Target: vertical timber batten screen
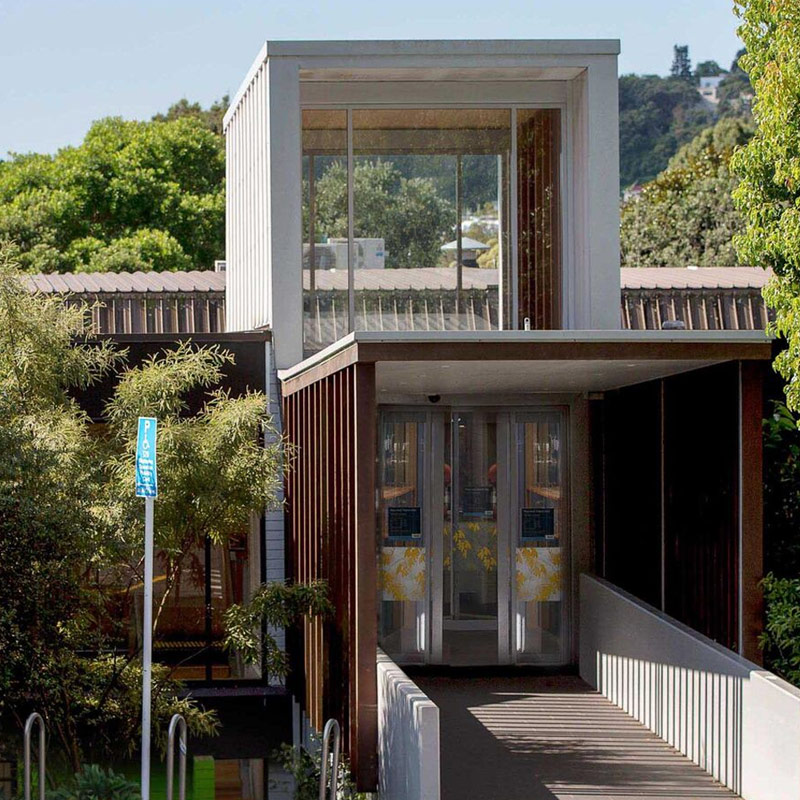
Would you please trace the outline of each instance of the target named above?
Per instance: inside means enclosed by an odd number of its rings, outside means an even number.
[[[292,450],[286,483],[290,576],[297,582],[326,579],[335,611],[331,621],[308,621],[290,639],[291,670],[289,686],[302,703],[312,725],[320,732],[327,718],[336,717],[342,726],[344,741],[359,790],[373,790],[377,785],[377,583],[375,531],[375,435],[376,428],[375,369],[373,364],[354,364],[284,396],[284,416],[287,441]]]
[[[757,642],[762,625],[762,603],[759,585],[763,571],[762,538],[762,445],[761,440],[763,361],[745,361],[724,363],[606,393],[595,433],[602,460],[602,501],[598,516],[598,565],[601,576],[704,635],[758,663],[761,658]]]
[[[528,319],[533,330],[558,329],[562,327],[561,311],[562,295],[560,189],[560,161],[561,151],[560,134],[561,118],[560,111],[553,109],[521,109],[517,112],[518,250],[518,303],[519,327],[524,327],[524,320]]]

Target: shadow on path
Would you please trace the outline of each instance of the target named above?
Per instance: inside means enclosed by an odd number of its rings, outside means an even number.
[[[440,707],[442,800],[622,800],[732,798],[737,797],[694,764],[574,676],[472,678],[418,677],[414,681]]]

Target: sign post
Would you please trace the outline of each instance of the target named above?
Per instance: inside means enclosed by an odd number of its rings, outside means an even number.
[[[154,501],[157,494],[156,441],[157,419],[141,416],[138,420],[138,429],[136,459],[136,497],[145,497],[145,540],[143,608],[142,694],[141,788],[141,800],[150,800],[150,745],[151,709],[152,632],[153,558],[154,544],[153,523]]]

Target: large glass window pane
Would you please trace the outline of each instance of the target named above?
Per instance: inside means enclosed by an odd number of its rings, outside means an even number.
[[[424,415],[385,412],[379,430],[380,483],[378,519],[379,557],[380,644],[388,654],[402,661],[421,661],[426,648],[427,547],[423,528],[425,473],[424,464]]]
[[[559,109],[520,109],[517,113],[518,240],[518,323],[520,328],[543,329],[558,329],[562,327],[561,313],[562,295],[562,265],[560,191],[561,117]]]
[[[353,111],[354,251],[355,330],[487,330],[501,328],[500,280],[508,281],[508,205],[510,149],[510,111],[506,109],[365,109]]]
[[[347,151],[347,112],[343,110],[303,110],[302,115],[302,155],[303,176],[302,199],[302,226],[304,350],[306,354],[316,352],[347,334],[350,330],[348,294],[348,244]]]
[[[519,450],[519,488],[520,508],[515,557],[516,623],[516,647],[518,660],[557,663],[563,660],[565,624],[564,582],[565,572],[563,560],[568,514],[564,468],[563,413],[556,410],[528,416],[518,427],[517,434],[522,446]]]

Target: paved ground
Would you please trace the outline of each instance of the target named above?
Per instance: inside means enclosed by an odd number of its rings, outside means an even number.
[[[442,800],[653,800],[677,800],[736,797],[700,769],[576,677],[446,678],[418,676],[414,679],[440,708]]]

